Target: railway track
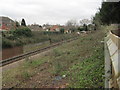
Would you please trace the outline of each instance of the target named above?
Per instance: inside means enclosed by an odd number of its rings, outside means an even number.
[[[26,58],[27,57],[29,57],[37,54],[45,51],[57,46],[61,45],[61,44],[66,42],[70,42],[74,40],[78,39],[78,37],[75,37],[75,38],[67,40],[62,41],[49,46],[44,48],[33,51],[23,54],[7,59],[3,60],[0,61],[0,67],[7,65],[12,63]]]

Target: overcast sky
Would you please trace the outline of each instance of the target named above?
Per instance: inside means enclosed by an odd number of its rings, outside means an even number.
[[[32,23],[43,24],[47,23],[52,24],[65,24],[67,20],[74,19],[78,20],[85,19],[89,19],[96,13],[98,9],[101,5],[102,0],[0,0],[0,16],[7,16],[13,19],[14,20],[21,21],[22,17],[23,18],[25,19],[27,24],[34,24]]]

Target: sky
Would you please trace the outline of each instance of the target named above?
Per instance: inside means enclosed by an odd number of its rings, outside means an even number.
[[[42,25],[43,24],[49,23],[50,24],[64,24],[69,20],[73,19],[74,20],[79,21],[83,19],[91,19],[91,17],[95,15],[95,14],[98,10],[98,9],[101,5],[102,0],[0,0],[0,16],[6,16],[11,18],[11,19],[19,21],[19,22],[24,18],[27,24],[34,24],[34,23]]]

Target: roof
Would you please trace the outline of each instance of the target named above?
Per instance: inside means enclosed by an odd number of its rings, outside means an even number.
[[[0,21],[4,21],[8,20],[14,22],[13,20],[8,17],[2,16],[0,16]]]
[[[60,27],[58,25],[54,25],[49,29],[53,31],[56,29]]]

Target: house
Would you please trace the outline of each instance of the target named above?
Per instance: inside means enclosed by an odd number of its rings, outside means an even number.
[[[8,30],[15,29],[15,22],[11,19],[7,17],[1,16],[0,17],[0,30],[4,31],[2,30]]]
[[[50,29],[50,31],[60,31],[60,29],[58,25],[53,25]]]
[[[65,34],[70,33],[71,33],[71,30],[65,30],[64,33],[67,33]]]
[[[64,29],[64,33],[67,33],[65,34],[70,33],[71,33],[71,31],[68,26],[62,26],[60,27]]]
[[[35,24],[31,24],[33,25],[28,25],[28,28],[32,29],[30,30],[33,31],[43,31],[43,29],[41,25]]]
[[[46,24],[45,23],[42,27],[44,31],[49,31],[52,26],[53,25]]]

